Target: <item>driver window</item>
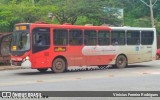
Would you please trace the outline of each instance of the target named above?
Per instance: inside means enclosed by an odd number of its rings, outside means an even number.
[[[33,42],[32,43],[33,53],[48,49],[50,46],[50,28],[37,28],[35,29],[34,29],[32,34],[33,38],[32,40]]]
[[[33,34],[33,44],[39,46],[49,46],[50,44],[50,32],[48,32],[49,30],[47,32],[47,29],[43,29],[43,32],[42,29],[34,33]]]

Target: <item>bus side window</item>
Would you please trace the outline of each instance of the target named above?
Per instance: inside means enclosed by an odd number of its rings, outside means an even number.
[[[80,30],[72,30],[68,31],[70,32],[70,34],[69,38],[70,36],[69,40],[70,38],[69,42],[70,40],[70,45],[82,45],[82,39],[83,41],[82,35],[82,31]]]
[[[127,44],[130,45],[140,45],[140,31],[133,30],[129,30],[128,32],[127,30]]]
[[[152,45],[153,44],[153,40],[154,36],[153,33],[155,32],[151,31],[142,31],[141,34],[141,44],[144,45]]]
[[[98,34],[98,44],[101,45],[109,45],[110,43],[110,32],[108,31],[99,31]]]
[[[117,40],[116,39],[112,39],[112,45],[118,45],[119,44]]]
[[[84,41],[85,45],[96,45],[97,44],[96,39],[97,41],[96,31],[94,30],[85,30],[84,33]]]
[[[55,29],[53,35],[54,33],[53,37],[54,39],[53,43],[54,41],[54,45],[66,46],[68,43],[68,31],[65,29]]]
[[[111,34],[112,34],[112,45],[125,45],[125,31],[121,30],[113,30]]]

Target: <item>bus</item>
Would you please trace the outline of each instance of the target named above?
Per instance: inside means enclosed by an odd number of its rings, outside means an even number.
[[[156,59],[157,42],[156,37],[156,28],[147,28],[125,27],[120,27],[98,26],[82,26],[65,24],[63,25],[50,24],[40,23],[20,23],[15,25],[15,28],[12,35],[11,52],[11,59],[12,65],[16,65],[24,67],[29,67],[33,69],[36,69],[41,72],[45,72],[49,69],[56,73],[60,73],[66,71],[68,67],[81,66],[96,66],[100,67],[110,65],[112,65],[118,68],[124,68],[128,66],[128,64],[138,63],[143,62],[154,60]]]

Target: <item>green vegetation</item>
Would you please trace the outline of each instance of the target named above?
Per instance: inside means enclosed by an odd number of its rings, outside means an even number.
[[[41,21],[51,23],[60,23],[58,24],[68,23],[80,25],[88,24],[99,25],[106,24],[120,26],[124,26],[145,27],[151,27],[150,15],[150,11],[149,7],[144,4],[139,0],[0,0],[0,32],[11,32],[13,29],[14,24],[23,22],[28,23],[39,21]],[[160,0],[158,0],[154,6],[153,8],[154,14],[154,19],[155,23],[158,33],[160,33]],[[54,20],[49,19],[48,17],[48,13],[52,13],[53,17],[54,15]],[[123,19],[118,17],[122,14],[118,11],[121,9],[122,10],[123,8]],[[149,4],[149,0],[142,0],[144,1],[148,4]],[[152,0],[153,2],[157,0]]]

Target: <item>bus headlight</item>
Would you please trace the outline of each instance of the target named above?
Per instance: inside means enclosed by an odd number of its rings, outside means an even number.
[[[23,61],[23,62],[27,60],[29,60],[29,56],[28,56],[24,58]]]
[[[29,60],[29,56],[28,56],[24,59]]]

